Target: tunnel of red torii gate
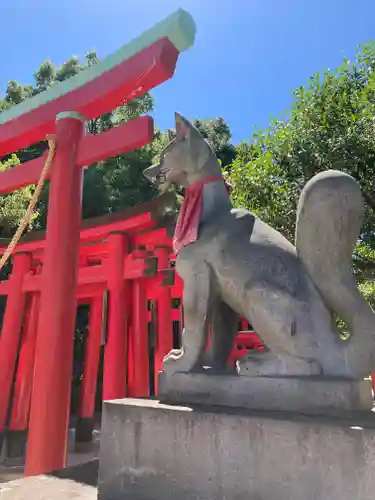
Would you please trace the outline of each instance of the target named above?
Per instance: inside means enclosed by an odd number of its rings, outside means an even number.
[[[104,348],[103,399],[113,399],[128,396],[146,396],[157,392],[157,372],[161,369],[163,356],[179,341],[173,326],[181,327],[181,307],[172,308],[172,298],[181,302],[182,282],[174,272],[169,218],[160,217],[171,202],[170,196],[161,196],[149,204],[81,223],[81,208],[84,167],[151,143],[155,127],[150,116],[141,117],[96,136],[84,135],[84,122],[108,112],[153,88],[173,76],[179,55],[194,43],[195,25],[190,15],[181,9],[96,65],[0,114],[0,158],[42,140],[49,134],[55,134],[56,148],[48,178],[51,182],[46,233],[30,233],[21,239],[12,255],[12,268],[8,279],[0,283],[0,295],[7,298],[0,338],[0,451],[11,452],[13,443],[18,453],[22,444],[27,444],[26,475],[45,473],[66,467],[75,323],[77,305],[88,304],[90,309],[76,436],[86,440],[91,437],[101,349]],[[6,194],[24,186],[37,183],[47,159],[47,154],[0,173],[0,194]],[[242,334],[242,344],[252,340]],[[241,356],[242,349],[238,349],[232,358]],[[8,242],[3,241],[3,254]]]

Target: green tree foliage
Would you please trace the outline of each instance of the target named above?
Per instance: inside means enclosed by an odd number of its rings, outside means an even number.
[[[35,94],[43,91],[47,89],[56,82],[56,68],[51,61],[47,60],[41,64],[38,70],[34,75],[35,82],[35,86],[33,92]]]
[[[25,213],[33,193],[33,186],[29,186],[0,197],[0,237],[4,238],[11,237]],[[0,173],[18,165],[20,162],[16,155],[12,155],[9,159],[3,162],[0,162]],[[32,227],[38,215],[37,211],[32,218],[29,225]]]
[[[314,174],[325,169],[339,169],[352,175],[360,184],[366,204],[365,219],[355,258],[355,269],[358,275],[369,275],[375,267],[375,255],[370,255],[375,243],[374,227],[375,219],[375,146],[374,124],[375,100],[375,43],[369,43],[360,49],[354,61],[345,60],[338,69],[325,71],[322,75],[317,74],[310,78],[308,84],[294,91],[294,102],[292,108],[284,117],[275,120],[269,129],[256,132],[249,143],[239,145],[236,158],[230,169],[230,176],[233,186],[233,199],[235,203],[250,208],[292,240],[294,235],[296,206],[301,189]]]
[[[228,125],[223,118],[218,118],[213,120],[195,120],[194,124],[204,138],[208,141],[223,167],[231,164],[236,156],[236,149],[231,142],[231,133]]]

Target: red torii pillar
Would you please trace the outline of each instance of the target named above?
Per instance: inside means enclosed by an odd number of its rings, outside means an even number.
[[[103,400],[108,400],[126,397],[127,380],[126,380],[128,351],[127,353],[127,338],[129,307],[127,303],[129,298],[129,282],[124,279],[124,259],[128,252],[129,241],[126,235],[121,233],[111,233],[108,239],[109,253],[108,266],[109,314],[108,329],[104,357],[103,390]]]
[[[13,397],[10,405],[11,409],[9,424],[6,434],[6,456],[10,458],[18,456],[23,456],[25,447],[27,440],[27,432],[29,420],[31,396],[33,377],[35,347],[39,309],[39,293],[34,293],[28,302],[25,312],[22,331],[21,342],[17,367],[17,372],[14,384],[14,388]]]
[[[173,336],[172,313],[172,304],[170,288],[169,286],[164,286],[163,281],[159,285],[157,300],[157,343],[155,359],[155,393],[158,394],[158,372],[163,369],[162,362],[164,358],[173,348]],[[169,250],[167,247],[156,247],[154,251],[155,254],[158,258],[158,271],[164,271],[170,269]]]
[[[12,409],[9,427],[10,431],[26,431],[28,425],[30,409],[32,387],[37,329],[39,309],[39,293],[35,293],[31,298],[28,317],[22,337],[22,341],[19,358],[17,374],[15,382],[14,395],[12,405]]]
[[[138,397],[146,397],[150,395],[149,349],[147,300],[144,278],[140,278],[133,281],[132,325],[133,347],[132,353],[133,357],[132,363],[133,375],[134,391]]]
[[[18,253],[13,258],[13,268],[11,276],[9,280],[10,289],[8,294],[2,330],[0,338],[0,436],[2,435],[7,417],[12,384],[15,371],[16,362],[23,319],[26,298],[26,294],[22,290],[23,279],[26,273],[30,270],[31,258],[29,254],[23,253]]]
[[[79,142],[83,135],[83,118],[74,111],[57,114],[56,133],[56,151],[52,169],[52,179],[49,198],[48,214],[42,283],[38,335],[36,344],[34,381],[32,397],[26,466],[26,476],[35,475],[65,467],[67,454],[67,435],[69,416],[74,337],[74,330],[76,311],[76,293],[81,210],[81,183],[82,169],[76,167],[76,156]]]

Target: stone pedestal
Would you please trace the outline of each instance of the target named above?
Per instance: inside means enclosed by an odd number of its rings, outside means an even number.
[[[104,403],[99,480],[99,496],[100,500],[288,500],[373,500],[375,489],[375,424],[371,412],[351,420],[340,420],[335,418],[309,417],[254,412],[226,407],[207,407],[167,406],[156,401],[128,399]]]
[[[163,371],[159,376],[159,390],[158,397],[161,401],[176,404],[201,404],[215,406],[225,406],[245,408],[258,411],[285,412],[293,412],[307,414],[341,416],[371,410],[373,405],[371,380],[355,380],[338,378],[318,377],[251,377],[222,374],[190,373],[176,373],[167,376]]]

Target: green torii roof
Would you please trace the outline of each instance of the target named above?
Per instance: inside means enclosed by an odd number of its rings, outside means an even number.
[[[96,78],[105,72],[110,70],[125,60],[130,58],[158,40],[162,38],[167,37],[173,44],[180,53],[193,45],[195,37],[196,29],[194,21],[190,14],[181,8],[147,31],[98,63],[72,77],[67,80],[54,85],[50,88],[41,93],[27,99],[21,103],[0,114],[0,125],[4,124],[49,102],[68,93],[73,90]]]

